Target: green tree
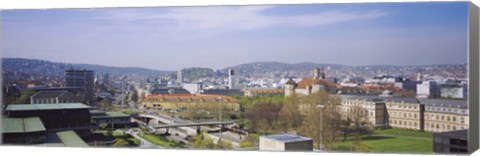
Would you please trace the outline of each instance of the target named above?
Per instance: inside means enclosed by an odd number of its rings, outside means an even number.
[[[13,104],[29,104],[31,103],[30,98],[30,97],[37,92],[30,90],[25,90],[27,91],[22,91],[21,94],[21,96],[17,99],[14,101],[13,100]]]
[[[124,147],[130,144],[129,143],[129,142],[122,138],[118,138],[113,141],[113,146],[116,147]]]
[[[131,94],[133,94],[131,96],[131,100],[135,102],[136,103],[137,103],[139,98],[138,97],[138,93],[136,89],[134,89]]]
[[[304,97],[301,102],[302,102],[301,109],[305,116],[302,123],[301,130],[302,134],[308,137],[312,138],[317,148],[320,148],[322,144],[326,147],[333,144],[333,143],[337,142],[337,138],[341,135],[341,118],[339,110],[340,99],[330,96],[327,92],[321,91]],[[319,105],[324,106],[319,109]]]
[[[293,93],[293,95],[287,98],[280,111],[279,115],[280,119],[283,123],[283,127],[285,132],[289,129],[294,129],[296,132],[300,126],[302,121],[302,117],[299,108],[299,99],[297,95]]]
[[[255,105],[252,109],[247,112],[246,117],[252,125],[253,130],[258,130],[259,126],[263,127],[264,134],[268,134],[269,130],[274,128],[274,122],[278,120],[278,116],[281,106],[276,104],[270,103],[260,103],[262,104]]]

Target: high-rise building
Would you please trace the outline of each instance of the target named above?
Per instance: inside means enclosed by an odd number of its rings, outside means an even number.
[[[231,69],[229,69],[228,74],[229,77],[228,82],[229,80],[228,87],[229,89],[233,89],[234,85],[234,79],[233,81],[235,74],[235,70]]]
[[[65,71],[65,86],[69,88],[72,88],[76,91],[83,92],[85,95],[85,103],[91,103],[93,100],[95,96],[94,95],[94,71],[92,70],[85,70],[87,69],[81,70],[70,69]]]
[[[182,71],[180,70],[181,71],[177,71],[177,83],[180,87],[181,86],[183,82]]]

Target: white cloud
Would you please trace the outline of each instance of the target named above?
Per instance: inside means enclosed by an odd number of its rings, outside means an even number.
[[[158,12],[153,9],[146,9],[110,10],[100,18],[114,20],[121,22],[145,22],[157,24],[170,24],[172,27],[182,31],[193,32],[208,30],[222,31],[237,30],[250,30],[261,29],[279,26],[306,27],[329,25],[344,22],[362,20],[368,20],[384,16],[386,12],[377,10],[369,11],[351,11],[347,10],[321,11],[315,14],[293,15],[285,15],[281,16],[262,13],[264,11],[276,8],[273,6],[246,6],[236,7],[231,6],[227,7],[185,7],[161,10],[163,12]]]

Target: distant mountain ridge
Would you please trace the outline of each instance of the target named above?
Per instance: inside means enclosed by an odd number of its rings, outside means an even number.
[[[278,62],[252,62],[224,68],[219,70],[223,73],[227,73],[228,69],[232,69],[236,70],[236,73],[250,75],[270,73],[283,73],[287,72],[309,74],[313,69],[318,67],[323,68],[327,71],[330,72],[328,76],[342,76],[342,74],[350,74],[356,76],[372,76],[378,74],[390,74],[399,75],[397,74],[414,75],[420,72],[423,74],[433,74],[440,73],[441,75],[459,77],[466,77],[467,69],[467,63],[459,64],[420,65],[405,66],[385,65],[357,66],[353,66],[334,64],[327,64],[306,62],[294,63],[293,64]],[[89,69],[101,73],[107,73],[115,75],[133,74],[152,75],[159,75],[172,74],[176,71],[158,70],[136,67],[116,67],[100,65],[84,64],[59,63],[42,60],[18,58],[2,58],[2,71],[13,71],[27,73],[38,73],[50,75],[63,75],[64,71],[71,68],[78,69]],[[198,68],[193,67],[183,69],[184,74],[184,78],[195,79],[203,77],[208,77],[214,75],[214,70],[210,68]],[[274,76],[288,76],[288,74],[274,74]]]
[[[171,73],[174,71],[163,71],[157,70],[138,67],[117,67],[101,65],[87,64],[60,63],[42,60],[33,59],[17,58],[2,58],[2,71],[8,71],[12,72],[14,71],[22,73],[44,74],[47,75],[63,75],[65,70],[72,68],[75,69],[84,69],[93,70],[100,73],[107,73],[115,75],[132,74],[155,75],[161,75]]]

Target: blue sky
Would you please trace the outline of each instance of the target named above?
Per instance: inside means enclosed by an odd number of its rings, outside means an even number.
[[[83,63],[130,67],[143,67],[155,69],[176,70],[187,67],[208,67],[217,69],[249,62],[266,61],[273,61],[290,63],[307,62],[352,65],[415,65],[461,63],[467,63],[467,47],[468,3],[464,2],[444,3],[385,3],[351,4],[283,5],[239,6],[184,7],[68,9],[40,10],[7,10],[1,12],[2,22],[2,57],[16,57],[42,59],[58,62]]]

